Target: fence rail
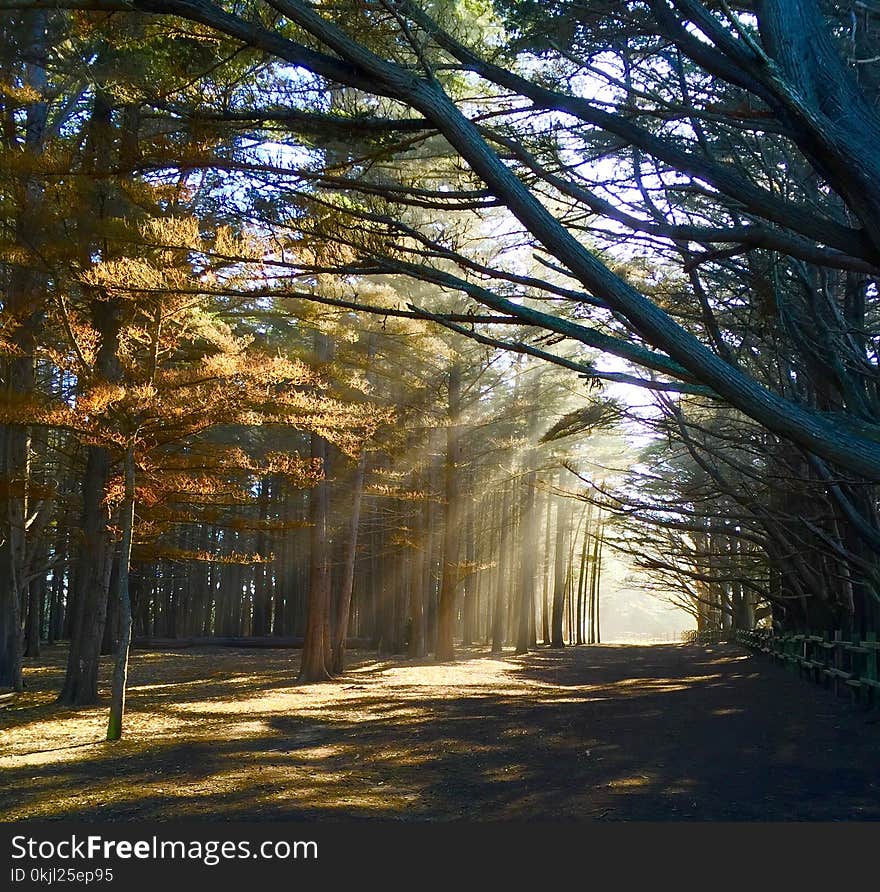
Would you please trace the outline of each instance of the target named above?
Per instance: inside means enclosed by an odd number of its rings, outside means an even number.
[[[828,685],[837,693],[848,691],[853,699],[871,705],[880,704],[880,677],[878,671],[880,648],[876,633],[868,633],[862,640],[857,636],[845,637],[841,631],[822,634],[799,633],[777,634],[768,628],[737,632],[737,641],[752,650],[767,654],[776,661],[801,675],[806,675],[816,682]]]
[[[687,630],[681,634],[681,641],[687,644],[713,644],[726,643],[733,640],[735,633],[731,630],[715,630],[705,631]]]

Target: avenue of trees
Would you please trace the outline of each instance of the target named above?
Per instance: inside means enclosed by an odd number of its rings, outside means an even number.
[[[302,638],[304,682],[340,673],[349,636],[385,652],[453,658],[457,642],[530,647],[597,640],[601,554],[610,548],[643,569],[642,583],[692,610],[701,629],[746,628],[765,618],[787,628],[880,631],[878,311],[880,272],[880,7],[873,1],[489,0],[234,0],[0,0],[0,196],[2,287],[2,542],[0,546],[0,686],[20,688],[22,655],[37,653],[41,640],[71,640],[63,703],[95,702],[99,654],[115,651],[121,692],[130,637]],[[625,459],[633,430],[642,454]]]

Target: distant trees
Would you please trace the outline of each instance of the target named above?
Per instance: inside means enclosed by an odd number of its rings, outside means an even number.
[[[208,296],[214,281],[236,285],[237,265],[266,253],[255,238],[221,222],[210,210],[211,194],[204,181],[191,187],[178,143],[163,144],[164,177],[139,171],[150,143],[149,104],[138,96],[142,69],[130,63],[125,44],[108,53],[101,84],[79,79],[86,44],[102,44],[106,34],[40,13],[23,15],[4,47],[13,81],[5,103],[3,186],[5,201],[4,304],[5,385],[3,415],[5,521],[1,547],[8,571],[3,578],[0,684],[21,687],[21,626],[28,626],[32,649],[47,625],[52,637],[70,637],[68,668],[60,700],[74,705],[96,701],[101,644],[127,638],[123,611],[111,593],[125,588],[129,551],[136,564],[133,606],[136,627],[162,627],[173,635],[186,619],[179,579],[162,606],[146,585],[147,554],[180,562],[206,555],[183,530],[209,520],[210,508],[255,499],[254,474],[310,487],[323,471],[293,449],[249,450],[246,436],[234,447],[217,443],[213,432],[271,427],[316,431],[340,444],[362,441],[377,426],[370,405],[333,400],[303,360],[300,344],[288,343],[285,357],[260,345],[261,334],[251,323],[233,328],[223,318],[229,302]],[[136,521],[123,559],[119,549],[131,505],[123,465],[134,464]],[[203,604],[203,627],[230,622],[210,597]],[[221,549],[233,563],[254,559],[228,552],[233,536],[221,534]],[[159,52],[165,35],[159,31],[148,49]],[[125,25],[114,37],[133,36]],[[43,585],[51,568],[52,588]],[[209,64],[216,80],[224,74]]]
[[[644,372],[601,370],[588,361],[568,360],[569,367],[599,380],[625,380],[657,392],[702,397],[725,412],[730,407],[759,425],[769,462],[801,480],[806,474],[836,505],[819,526],[818,538],[835,552],[838,566],[773,570],[785,583],[774,588],[779,621],[879,625],[872,556],[878,523],[872,486],[880,474],[875,425],[877,366],[874,320],[878,295],[878,141],[877,12],[859,4],[768,1],[740,7],[678,0],[638,3],[500,3],[464,9],[455,4],[352,4],[343,16],[336,5],[274,2],[284,26],[272,21],[268,4],[253,4],[256,23],[211,3],[176,5],[173,0],[160,10],[208,27],[281,64],[300,66],[329,88],[350,90],[353,103],[328,117],[292,97],[258,107],[228,100],[213,117],[339,135],[338,121],[349,117],[374,145],[341,167],[310,171],[317,191],[304,200],[333,210],[313,232],[341,246],[333,267],[352,282],[378,276],[411,278],[466,297],[542,332],[615,355]],[[540,339],[445,319],[476,339],[559,361]],[[521,243],[537,252],[540,270],[522,270]],[[422,186],[425,156],[444,159]],[[791,609],[789,587],[817,608]],[[474,237],[476,218],[493,239]],[[446,215],[442,226],[425,209]],[[108,0],[94,6],[123,10]]]
[[[638,4],[555,3],[550,16],[533,4],[501,4],[464,26],[453,11],[407,4],[392,13],[379,6],[354,7],[345,31],[324,8],[285,1],[284,10],[302,42],[272,43],[267,32],[246,36],[235,21],[212,24],[325,79],[393,100],[381,126],[407,134],[395,159],[403,169],[412,157],[412,133],[423,126],[425,146],[439,133],[473,172],[432,191],[402,190],[351,168],[347,184],[352,194],[369,195],[372,205],[345,208],[358,231],[345,237],[353,272],[404,275],[463,293],[486,306],[572,340],[605,350],[649,370],[639,385],[731,407],[759,424],[767,465],[753,473],[815,479],[837,506],[802,542],[823,541],[837,556],[807,570],[813,558],[786,559],[779,547],[767,558],[780,582],[770,589],[780,622],[877,626],[871,550],[878,526],[874,496],[865,497],[880,468],[874,441],[876,361],[873,325],[877,292],[876,186],[877,80],[870,52],[860,58],[851,47],[869,46],[879,26],[872,10],[804,1],[787,7],[773,1],[741,9],[685,2]],[[540,276],[516,275],[514,241],[474,250],[459,238],[460,228],[427,229],[412,218],[411,208],[427,202],[452,213],[500,219],[498,204],[516,218],[542,256]],[[546,353],[535,339],[513,340],[474,330],[474,336],[535,354]],[[481,44],[481,28],[506,27],[507,43]],[[546,312],[535,303],[551,299],[574,310]],[[521,50],[538,58],[527,71],[516,64]],[[688,438],[693,451],[707,448],[700,438]],[[624,374],[592,371],[596,376],[621,380]],[[470,80],[455,81],[449,71],[467,72]],[[384,41],[363,38],[371,26]],[[696,572],[712,575],[713,567],[701,562]],[[807,501],[796,518],[811,517]]]
[[[160,9],[211,28],[282,63],[301,67],[331,86],[344,86],[375,96],[374,109],[387,100],[416,117],[388,113],[364,124],[371,133],[439,132],[478,180],[468,188],[418,190],[343,176],[349,190],[387,197],[397,206],[426,205],[469,212],[503,205],[571,283],[568,296],[599,311],[594,318],[617,322],[615,335],[511,303],[495,288],[417,260],[418,245],[471,271],[475,262],[445,237],[422,232],[400,213],[352,206],[351,261],[364,271],[406,274],[463,291],[481,303],[687,382],[696,381],[773,432],[856,474],[880,474],[880,450],[855,422],[836,424],[826,412],[775,390],[681,320],[587,249],[580,238],[583,214],[597,216],[668,245],[692,245],[714,257],[715,245],[737,246],[734,255],[765,251],[820,268],[870,276],[877,263],[875,144],[879,125],[867,85],[846,65],[814,0],[801,0],[792,10],[798,26],[782,31],[781,5],[775,0],[762,4],[755,19],[690,3],[601,7],[561,2],[548,30],[540,18],[518,12],[507,25],[520,35],[498,61],[476,43],[455,38],[458,10],[441,8],[438,22],[414,2],[388,10],[382,5],[352,4],[345,31],[337,9],[287,0],[274,4],[291,36],[268,23],[254,24],[207,1],[194,6],[171,1]],[[641,218],[602,195],[604,187],[570,172],[566,159],[574,150],[587,160],[598,152],[632,163],[631,184],[640,191]],[[792,188],[781,195],[764,181],[765,167],[733,163],[738,141],[748,144],[754,133],[780,158],[776,170]],[[477,125],[465,115],[468,82],[480,83],[497,95],[489,114],[498,121]],[[244,118],[317,127],[323,122],[299,108],[276,107],[243,111]],[[609,108],[582,96],[568,85],[579,72],[605,81]],[[545,64],[540,77],[519,73],[515,53],[519,47],[537,51]],[[530,125],[517,127],[522,102],[537,113],[538,138]],[[538,198],[544,190],[565,213],[555,217]],[[95,0],[94,7],[129,12],[131,5]],[[614,58],[603,70],[590,61],[599,52]],[[498,282],[510,281],[510,272],[492,267]],[[661,128],[668,120],[685,122],[682,128]],[[554,37],[564,23],[564,46]],[[455,71],[470,72],[471,78],[452,78]],[[150,2],[133,6],[150,13]],[[543,293],[548,284],[529,283]]]
[[[3,415],[4,498],[0,684],[20,689],[23,643],[34,657],[41,639],[71,641],[61,702],[77,706],[97,701],[101,653],[117,652],[109,740],[123,733],[127,652],[132,638],[281,637],[305,640],[300,680],[313,682],[342,671],[348,635],[370,639],[381,650],[452,657],[455,638],[488,635],[489,576],[504,554],[493,597],[510,608],[498,641],[529,647],[533,636],[534,534],[525,560],[511,523],[534,504],[539,472],[531,447],[526,483],[507,478],[509,514],[495,518],[484,499],[498,460],[519,472],[518,450],[541,432],[534,411],[525,424],[505,385],[506,358],[450,333],[439,339],[428,331],[430,312],[400,310],[402,281],[371,288],[359,282],[357,300],[319,271],[339,263],[339,239],[322,239],[321,230],[341,218],[335,204],[320,218],[317,189],[296,207],[259,189],[264,168],[234,117],[208,125],[193,107],[175,117],[193,78],[159,62],[187,54],[205,90],[234,90],[265,72],[242,57],[222,66],[195,39],[137,17],[109,23],[74,14],[21,12],[4,35],[3,56],[12,80],[3,100]],[[81,62],[92,50],[99,53],[101,80]],[[299,147],[315,164],[327,163],[304,137]],[[470,323],[473,314],[440,312],[444,322]],[[342,185],[328,182],[326,195],[341,201]],[[559,387],[545,411],[568,398]],[[223,166],[239,168],[233,178],[220,175]]]
[[[134,442],[135,504],[129,586],[135,635],[306,635],[305,681],[341,669],[346,632],[364,632],[377,648],[452,656],[456,636],[518,645],[598,634],[596,591],[602,544],[631,550],[658,582],[676,587],[704,624],[746,624],[769,603],[777,623],[878,629],[878,271],[880,267],[877,12],[862,4],[769,0],[740,6],[679,0],[475,4],[125,1],[81,0],[44,9],[38,0],[0,0],[9,22],[0,44],[2,148],[3,535],[0,544],[0,684],[19,688],[24,628],[32,651],[43,634],[72,639],[64,702],[94,701],[99,653],[124,636],[118,600],[124,457]],[[649,472],[604,485],[584,470],[595,513],[568,519],[570,502],[546,495],[563,455],[534,445],[541,432],[511,355],[545,360],[592,383],[628,383],[656,400]],[[543,409],[566,422],[569,443],[589,430],[573,406],[558,393]],[[608,514],[624,518],[637,535],[624,544]],[[311,349],[317,332],[336,346],[333,360]],[[591,576],[569,571],[592,561]]]

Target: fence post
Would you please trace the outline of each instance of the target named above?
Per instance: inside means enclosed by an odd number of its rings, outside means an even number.
[[[831,677],[828,673],[832,659],[832,649],[827,646],[830,642],[830,636],[828,632],[823,632],[822,661],[823,666],[821,672],[822,685],[826,687],[830,684]]]
[[[850,650],[849,671],[852,676],[852,680],[860,680],[864,673],[864,667],[858,665],[861,661],[862,654],[856,650]],[[861,691],[863,686],[850,685],[851,694],[853,703],[859,703],[862,699]],[[857,633],[853,632],[850,637],[854,648],[858,648],[861,646],[859,637]]]
[[[834,667],[838,672],[843,671],[842,633],[839,629],[834,632],[834,640],[835,644],[833,662]],[[839,695],[840,691],[840,675],[836,673],[833,677],[833,688],[835,695]]]
[[[878,682],[878,657],[876,645],[877,640],[877,636],[875,632],[870,632],[866,634],[865,643],[868,647],[868,651],[865,658],[865,663],[866,675],[869,682],[867,689],[866,702],[869,707],[875,705],[877,701],[877,689],[875,686]]]
[[[854,632],[844,635],[841,629],[820,634],[801,633],[793,634],[776,634],[771,629],[755,629],[738,633],[739,642],[752,649],[765,653],[772,659],[785,664],[802,676],[804,667],[817,683],[832,684],[835,695],[840,696],[842,686],[847,688],[854,703],[864,703],[867,708],[876,707],[880,702],[880,643],[877,632],[866,632],[863,638]]]

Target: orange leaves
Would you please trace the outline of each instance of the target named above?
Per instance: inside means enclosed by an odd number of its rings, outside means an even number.
[[[138,463],[137,486],[137,541],[142,544],[154,540],[176,524],[196,522],[238,531],[259,531],[278,534],[304,525],[300,522],[280,519],[269,521],[235,513],[235,507],[253,504],[256,479],[268,476],[283,477],[289,486],[297,488],[311,487],[323,476],[321,463],[293,452],[270,452],[261,457],[252,456],[245,449],[225,444],[200,441],[184,452],[153,452],[144,455]],[[107,503],[112,506],[120,504],[125,492],[121,471],[113,478],[108,489]]]
[[[430,494],[423,490],[414,490],[382,483],[377,481],[373,481],[365,487],[365,492],[375,496],[379,496],[400,501],[408,501],[419,502],[426,501],[432,498]]]
[[[76,404],[76,410],[86,416],[103,415],[126,396],[126,389],[120,385],[104,381],[96,383],[78,397]]]
[[[199,371],[206,377],[218,380],[226,379],[232,385],[263,387],[278,386],[280,393],[289,393],[298,388],[318,383],[315,374],[301,361],[278,355],[269,355],[253,351],[242,350],[235,353],[220,353],[204,358],[199,365]]]
[[[42,98],[41,94],[36,90],[28,85],[23,83],[15,83],[4,79],[0,81],[0,95],[11,101],[12,104],[19,105],[25,105],[32,103],[39,102]]]
[[[152,217],[142,222],[139,228],[140,234],[145,244],[160,247],[175,247],[184,248],[189,250],[196,249],[201,245],[202,239],[201,229],[198,219],[194,217],[171,216]]]
[[[0,423],[8,425],[13,424],[29,425],[34,424],[41,424],[52,427],[69,428],[74,425],[74,416],[69,406],[63,403],[50,401],[43,395],[36,393],[23,394],[0,389]]]
[[[308,487],[322,478],[321,462],[289,452],[270,452],[259,458],[250,455],[244,449],[226,444],[199,443],[198,448],[191,448],[187,453],[153,457],[144,466],[144,473],[161,475],[169,482],[176,482],[178,490],[188,488],[206,493],[209,480],[220,475],[251,475],[260,477],[279,475],[287,477],[296,484]],[[216,484],[222,489],[227,488],[229,483],[224,482]]]
[[[0,333],[0,354],[7,357],[12,357],[24,355],[23,351],[12,341],[8,337],[4,337],[2,333]]]
[[[224,554],[219,554],[203,550],[192,550],[176,548],[168,546],[162,546],[139,552],[138,557],[142,560],[148,556],[153,560],[160,559],[173,562],[194,562],[224,564],[250,565],[268,563],[272,562],[275,558],[274,554],[262,555],[256,553],[240,552],[232,552]]]
[[[294,481],[299,481],[300,486],[306,485],[310,486],[315,484],[323,478],[323,469],[319,460],[310,458],[304,458],[296,454],[275,452],[269,452],[265,458],[265,473],[284,477]]]
[[[100,289],[111,288],[114,294],[123,294],[130,291],[133,299],[141,292],[153,290],[170,292],[181,291],[192,288],[192,274],[187,270],[168,265],[159,265],[146,259],[131,256],[106,260],[91,267],[82,273],[81,279],[84,283]]]

